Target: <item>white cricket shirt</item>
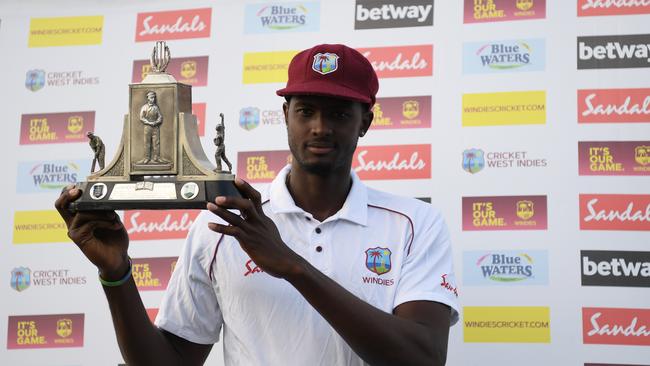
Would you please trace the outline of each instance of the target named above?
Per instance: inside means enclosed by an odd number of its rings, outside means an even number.
[[[253,263],[235,239],[208,230],[207,222],[223,222],[220,218],[208,211],[202,211],[190,230],[161,305],[156,321],[159,327],[195,343],[210,344],[217,342],[222,325],[224,332],[224,356],[226,365],[365,365],[362,361],[312,306],[287,281],[267,275]],[[343,207],[334,215],[320,222],[296,206],[285,184],[286,176],[290,169],[288,165],[277,176],[262,195],[264,211],[276,224],[284,242],[315,267],[361,299],[388,313],[402,303],[417,300],[437,301],[452,307],[451,325],[458,321],[458,305],[449,234],[441,214],[430,205],[415,199],[400,197],[366,187],[352,171],[353,184]],[[368,337],[374,336],[369,328]]]

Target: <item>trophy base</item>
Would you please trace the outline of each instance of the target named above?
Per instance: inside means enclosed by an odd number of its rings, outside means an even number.
[[[161,178],[152,180],[123,182],[117,181],[98,181],[82,182],[77,185],[82,191],[82,196],[70,205],[69,209],[73,211],[135,210],[140,209],[152,210],[175,209],[205,209],[207,202],[213,202],[217,196],[242,196],[234,184],[234,180],[197,181],[178,181],[174,179]]]

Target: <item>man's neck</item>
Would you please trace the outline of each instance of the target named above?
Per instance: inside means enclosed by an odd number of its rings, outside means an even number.
[[[287,187],[296,205],[305,211],[311,213],[316,220],[322,221],[338,212],[344,204],[351,187],[352,181],[349,168],[334,172],[326,176],[316,175],[299,168],[294,163],[286,181]]]

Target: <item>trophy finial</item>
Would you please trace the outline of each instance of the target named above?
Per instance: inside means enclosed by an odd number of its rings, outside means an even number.
[[[151,68],[153,72],[158,73],[165,73],[167,67],[169,63],[171,58],[169,49],[165,41],[157,41],[152,52],[150,59]]]

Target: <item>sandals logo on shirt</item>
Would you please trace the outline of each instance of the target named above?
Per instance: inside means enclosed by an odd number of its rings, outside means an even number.
[[[366,257],[366,266],[368,270],[379,275],[385,274],[391,270],[391,253],[390,249],[386,248],[374,247],[376,248],[370,248],[365,251]]]

